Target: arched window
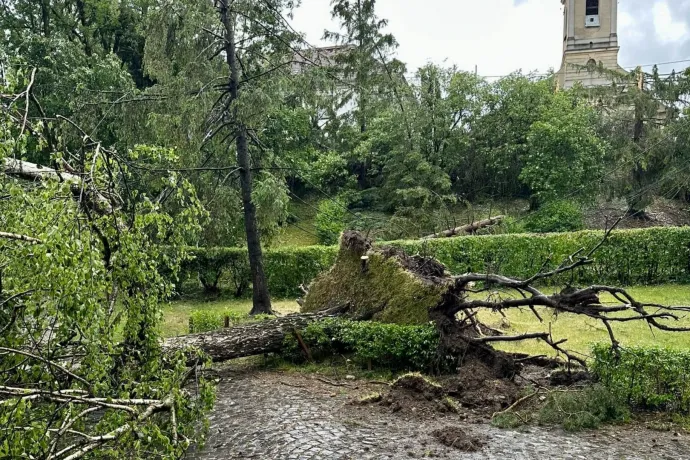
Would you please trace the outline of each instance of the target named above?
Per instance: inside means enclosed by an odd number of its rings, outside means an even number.
[[[598,15],[599,13],[599,0],[587,0],[586,3],[586,14],[587,16]]]

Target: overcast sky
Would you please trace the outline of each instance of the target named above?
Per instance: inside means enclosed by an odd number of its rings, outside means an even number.
[[[561,64],[563,23],[562,9],[560,0],[377,0],[378,16],[389,20],[389,31],[394,34],[400,44],[399,58],[408,64],[408,70],[413,71],[428,62],[455,64],[465,70],[473,70],[476,64],[480,74],[485,76],[504,75],[516,70],[545,72],[552,68],[558,70]],[[690,0],[619,0],[619,37],[621,48],[619,63],[624,67],[690,59]],[[302,0],[302,6],[295,11],[294,26],[306,35],[312,45],[325,45],[321,39],[325,29],[337,30],[337,25],[330,18],[330,0]],[[659,67],[665,72],[690,66],[690,61]]]

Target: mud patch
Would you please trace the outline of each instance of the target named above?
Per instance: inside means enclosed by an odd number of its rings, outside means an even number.
[[[485,409],[489,412],[495,412],[510,406],[519,398],[520,388],[515,382],[505,379],[497,379],[494,373],[485,365],[477,361],[472,361],[464,364],[458,371],[457,375],[450,376],[441,381],[447,394],[457,399],[463,406],[468,408]]]
[[[486,444],[485,439],[469,434],[464,430],[458,427],[445,427],[445,428],[433,431],[432,436],[445,446],[457,449],[464,452],[476,452],[482,449]]]
[[[383,407],[394,413],[399,413],[420,418],[432,418],[440,413],[455,412],[458,406],[448,399],[444,389],[438,384],[419,374],[407,374],[396,380],[387,394],[383,395],[379,403]]]

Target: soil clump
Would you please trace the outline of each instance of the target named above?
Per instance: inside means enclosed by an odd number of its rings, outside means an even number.
[[[486,444],[485,438],[476,436],[469,434],[464,430],[458,427],[449,426],[432,432],[432,436],[445,446],[457,449],[464,452],[476,452],[482,449]]]

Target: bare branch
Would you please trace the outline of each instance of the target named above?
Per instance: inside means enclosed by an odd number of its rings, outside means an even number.
[[[31,237],[23,235],[11,233],[4,232],[0,232],[0,238],[8,239],[17,240],[33,244],[42,244],[41,240]]]

